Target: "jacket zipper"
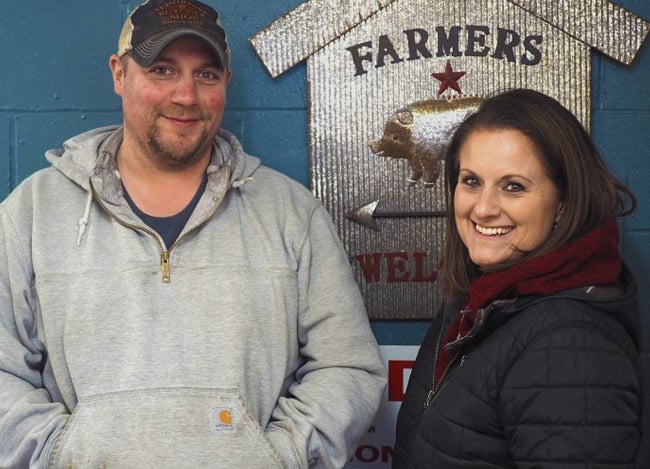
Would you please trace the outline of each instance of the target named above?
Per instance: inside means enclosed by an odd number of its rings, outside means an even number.
[[[229,190],[225,191],[210,214],[199,224],[191,230],[187,232],[177,239],[167,251],[159,238],[159,234],[142,225],[136,225],[125,222],[115,215],[106,207],[101,199],[96,192],[91,180],[89,182],[94,199],[103,210],[120,224],[128,228],[144,232],[152,236],[156,241],[159,247],[161,254],[161,269],[162,283],[170,283],[171,279],[170,259],[170,255],[173,249],[178,243],[183,238],[188,234],[194,231],[200,227],[213,217],[219,209]],[[227,172],[226,177],[228,181],[230,178],[230,166],[227,164],[226,169]]]
[[[434,366],[432,386],[427,395],[424,407],[428,408],[432,401],[435,395],[439,390],[449,370],[455,363],[460,355],[460,362],[459,366],[460,368],[468,357],[466,353],[461,354],[457,353],[450,361],[443,371],[438,383],[435,382],[435,372],[437,364],[440,347],[440,344],[444,328],[441,327],[438,337],[438,339],[434,359]],[[494,311],[496,307],[494,300],[489,306],[488,312],[490,313]],[[465,314],[465,310],[461,310],[461,318]],[[460,332],[456,339],[460,339],[461,337]]]
[[[432,388],[428,393],[426,401],[424,407],[428,408],[436,394],[440,389],[446,375],[450,369],[458,360],[459,356],[461,357],[459,367],[462,366],[467,357],[466,353],[462,355],[458,354],[452,358],[452,359],[445,368],[437,384],[435,381],[435,367],[434,370],[434,378]]]
[[[424,405],[425,408],[428,408],[432,401],[435,395],[439,390],[442,383],[447,373],[453,364],[458,360],[459,354],[456,354],[449,362],[443,371],[438,382],[435,381],[435,373],[439,356],[440,347],[443,334],[446,328],[441,327],[438,335],[434,358],[433,376],[432,381],[432,386],[427,395]],[[462,355],[459,367],[462,366],[467,357],[466,353]]]
[[[433,366],[433,371],[432,386],[427,395],[426,400],[423,407],[428,408],[431,402],[436,391],[435,372],[439,356],[440,345],[445,328],[441,327],[437,338]],[[442,311],[441,314],[445,314]]]

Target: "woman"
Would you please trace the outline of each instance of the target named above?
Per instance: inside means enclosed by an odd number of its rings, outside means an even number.
[[[619,257],[616,217],[632,214],[636,205],[634,194],[610,174],[586,131],[571,113],[552,98],[531,90],[513,90],[485,100],[477,111],[461,124],[451,139],[445,165],[449,216],[441,268],[447,302],[428,332],[421,346],[398,418],[393,468],[408,468],[633,468],[639,439],[642,401],[639,365],[639,314],[635,283]]]

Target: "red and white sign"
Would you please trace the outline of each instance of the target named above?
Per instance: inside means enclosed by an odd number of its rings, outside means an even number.
[[[398,413],[407,386],[411,370],[420,346],[380,346],[380,351],[388,371],[388,386],[384,401],[372,425],[367,434],[358,445],[350,462],[346,465],[345,469],[372,469],[390,468],[392,463],[392,455],[395,436],[395,426]]]

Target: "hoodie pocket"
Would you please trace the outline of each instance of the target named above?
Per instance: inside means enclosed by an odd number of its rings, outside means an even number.
[[[208,468],[282,468],[283,464],[258,423],[252,419],[236,389],[214,389],[174,388],[118,392],[81,399],[71,417],[53,452],[50,467],[57,468]]]

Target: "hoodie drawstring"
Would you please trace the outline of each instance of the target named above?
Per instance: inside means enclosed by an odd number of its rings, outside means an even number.
[[[249,182],[253,180],[253,178],[249,176],[250,177],[246,177],[243,179],[234,181],[232,184],[232,188],[234,189],[238,189],[243,186]]]
[[[80,246],[82,238],[86,230],[87,223],[88,225],[90,209],[92,204],[93,196],[92,191],[89,191],[83,215],[79,220],[78,223],[79,226],[78,231],[77,246]]]

